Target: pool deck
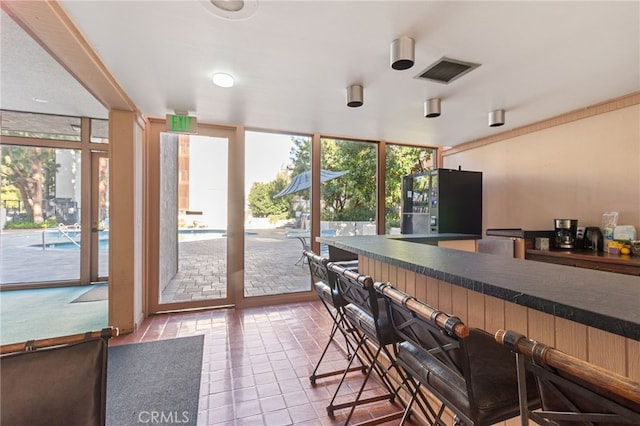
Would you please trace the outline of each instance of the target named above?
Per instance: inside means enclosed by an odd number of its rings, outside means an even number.
[[[295,264],[300,257],[302,246],[298,239],[286,237],[285,233],[289,228],[251,229],[245,240],[245,296],[249,297],[307,291],[310,287],[308,265]],[[42,249],[42,230],[2,230],[0,234],[0,283],[79,280],[80,250]],[[214,238],[205,240],[184,242],[179,242],[179,270],[161,296],[162,303],[182,301],[223,298],[226,290],[226,238]],[[45,243],[64,242],[64,237],[60,238],[56,231],[48,230],[45,234]],[[100,250],[100,272],[108,270],[107,250]]]

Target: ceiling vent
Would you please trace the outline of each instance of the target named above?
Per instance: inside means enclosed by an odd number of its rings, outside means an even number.
[[[414,78],[424,79],[444,84],[448,84],[465,74],[466,74],[481,65],[443,57],[431,65]]]

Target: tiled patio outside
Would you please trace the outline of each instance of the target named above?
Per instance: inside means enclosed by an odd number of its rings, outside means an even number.
[[[245,265],[244,288],[246,297],[269,295],[306,291],[310,290],[310,283],[308,266],[299,260],[302,252],[302,243],[296,238],[287,238],[286,233],[290,228],[248,230],[245,240]],[[226,238],[216,238],[201,241],[183,242],[179,243],[179,259],[180,269],[161,296],[162,302],[173,302],[225,297],[226,287],[225,263],[226,259]]]
[[[249,230],[245,239],[245,293],[246,297],[308,291],[310,287],[308,266],[299,261],[303,244],[296,238],[286,238],[287,228]],[[4,230],[0,235],[0,255],[2,260],[0,268],[0,283],[50,281],[79,279],[80,252],[76,249],[42,248],[43,232],[36,230]],[[204,240],[179,242],[179,259],[180,269],[161,296],[163,302],[198,300],[223,297],[226,290],[226,238],[217,238]],[[70,242],[53,230],[44,232],[46,244],[54,242]],[[107,249],[100,251],[100,271],[107,271]]]

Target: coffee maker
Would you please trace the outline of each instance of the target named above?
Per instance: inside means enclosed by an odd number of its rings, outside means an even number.
[[[575,219],[554,219],[555,231],[555,235],[554,242],[556,248],[566,249],[570,249],[575,248],[575,242],[576,238],[577,226],[578,221]]]

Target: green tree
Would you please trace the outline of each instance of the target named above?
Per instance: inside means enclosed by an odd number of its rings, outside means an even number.
[[[291,150],[290,157],[293,166],[291,170],[292,177],[311,169],[311,149],[312,141],[310,137],[292,136],[293,146]]]
[[[376,144],[370,143],[331,139],[322,139],[322,156],[321,160],[322,168],[334,171],[349,171],[342,177],[328,181],[322,184],[322,197],[323,205],[322,218],[326,220],[347,221],[364,221],[376,218],[376,173],[377,153]]]
[[[400,222],[402,176],[415,173],[423,172],[431,168],[433,151],[431,148],[427,148],[397,145],[390,144],[386,146],[386,160],[385,205],[385,215],[387,227],[394,226],[399,226]]]
[[[321,214],[323,220],[362,221],[376,217],[376,171],[377,154],[376,145],[372,143],[323,138],[321,144],[321,164],[323,169],[334,171],[347,170],[348,175],[322,183]],[[399,226],[400,221],[401,195],[401,182],[404,175],[426,171],[433,166],[433,149],[421,147],[386,144],[386,150],[385,213],[387,225]],[[293,137],[294,146],[291,151],[292,176],[310,170],[311,138]],[[307,192],[301,192],[302,196],[306,196]]]
[[[277,215],[285,213],[290,210],[290,197],[286,196],[277,198],[273,198],[288,185],[288,177],[286,173],[281,172],[277,176],[275,180],[266,183],[258,182],[254,182],[249,192],[248,197],[249,208],[253,217],[268,217],[272,215]]]
[[[0,149],[1,165],[0,171],[3,185],[12,185],[17,189],[26,211],[28,219],[41,224],[44,220],[42,204],[44,196],[48,195],[52,189],[48,187],[55,184],[55,176],[58,166],[55,160],[55,150],[46,148],[3,145]]]
[[[321,168],[331,171],[348,171],[348,175],[322,183],[321,202],[322,200],[321,217],[325,220],[361,221],[375,218],[376,181],[375,177],[377,156],[375,144],[369,143],[323,138],[321,153]],[[291,152],[292,172],[294,176],[300,173],[310,170],[311,138],[293,138],[294,145]],[[303,192],[303,197],[308,196]]]

